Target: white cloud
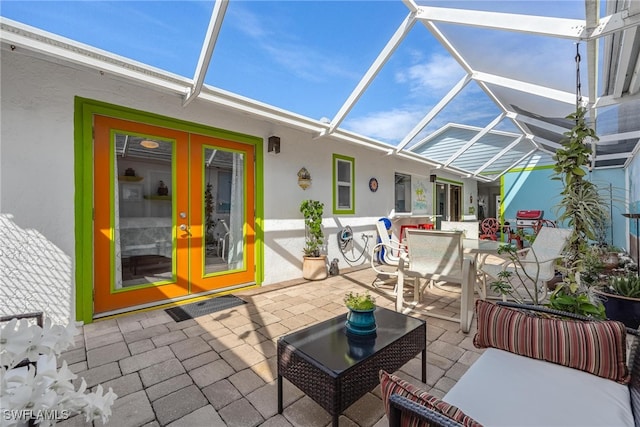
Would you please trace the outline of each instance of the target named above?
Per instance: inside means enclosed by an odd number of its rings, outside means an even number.
[[[434,54],[425,62],[412,65],[396,73],[396,79],[398,83],[405,83],[409,85],[411,93],[415,95],[423,96],[433,91],[440,93],[448,91],[465,74],[460,65],[451,56],[440,54]]]
[[[359,134],[391,143],[398,142],[407,135],[419,120],[426,114],[422,111],[398,109],[371,113],[364,116],[346,120],[343,127]]]

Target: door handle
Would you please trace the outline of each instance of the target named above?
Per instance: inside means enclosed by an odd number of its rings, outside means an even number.
[[[188,228],[186,224],[182,224],[179,226],[180,230],[185,231],[187,231]]]

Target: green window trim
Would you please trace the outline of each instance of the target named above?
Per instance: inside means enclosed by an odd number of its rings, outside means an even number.
[[[355,158],[333,153],[332,157],[333,173],[333,214],[355,214]],[[348,206],[340,200],[340,195],[349,197]],[[345,165],[347,164],[348,176],[343,175]],[[346,191],[340,191],[340,189],[346,189]]]

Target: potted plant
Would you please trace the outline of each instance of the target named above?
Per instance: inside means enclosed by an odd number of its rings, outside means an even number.
[[[303,200],[300,206],[300,212],[303,214],[305,226],[305,245],[303,249],[304,254],[303,259],[303,278],[310,280],[321,280],[327,277],[326,255],[321,255],[320,250],[324,242],[324,236],[322,228],[322,221],[324,204],[316,200]]]
[[[347,315],[346,331],[358,335],[368,335],[376,332],[376,326],[374,313],[376,306],[374,297],[368,292],[362,293],[356,293],[350,292],[344,295],[344,302],[349,311]]]
[[[626,275],[609,277],[604,287],[595,290],[602,300],[606,309],[607,318],[620,321],[630,328],[637,329],[640,324],[640,277],[633,273],[627,273]]]
[[[602,260],[604,268],[608,270],[612,270],[619,267],[620,263],[619,254],[625,251],[621,250],[623,249],[613,246],[608,245],[603,248]]]

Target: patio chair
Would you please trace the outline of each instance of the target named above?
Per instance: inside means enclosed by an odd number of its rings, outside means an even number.
[[[480,223],[481,233],[479,237],[481,239],[497,240],[497,235],[499,227],[499,224],[496,218],[486,218]]]
[[[392,238],[390,230],[391,228],[391,221],[386,218],[381,218],[376,223],[376,227],[378,235],[378,243],[372,249],[370,259],[371,267],[376,273],[376,278],[372,284],[376,289],[379,285],[386,284],[396,284],[398,267],[400,260],[400,253],[406,251],[406,246]]]
[[[537,235],[541,228],[544,227],[551,227],[556,228],[557,226],[556,222],[551,220],[543,219],[539,219],[541,220],[536,221],[533,226],[534,232]]]
[[[446,231],[463,231],[463,238],[474,239],[479,239],[479,223],[470,221],[466,222],[454,221],[441,221],[441,230]]]
[[[554,278],[556,261],[562,258],[562,254],[572,232],[571,229],[548,227],[542,227],[530,247],[515,251],[519,261],[507,259],[498,264],[484,264],[480,269],[483,274],[482,286],[486,296],[486,279],[496,281],[500,280],[499,274],[503,271],[510,271],[512,275],[509,281],[514,289],[513,295],[519,302],[528,301],[539,303],[546,298],[548,289],[547,282]],[[506,295],[502,295],[503,300],[507,299]]]
[[[474,309],[474,285],[476,278],[474,258],[470,256],[464,256],[463,249],[463,235],[461,231],[440,231],[407,229],[407,236],[408,247],[406,252],[401,254],[401,258],[407,261],[398,265],[398,281],[396,297],[396,311],[401,311],[403,307],[403,300],[404,280],[408,277],[414,278],[414,298],[418,303],[422,297],[421,279],[423,278],[430,282],[437,281],[444,281],[450,283],[456,283],[461,285],[461,294],[460,316],[456,317],[426,311],[421,313],[430,316],[460,323],[461,329],[465,333],[469,331]]]

